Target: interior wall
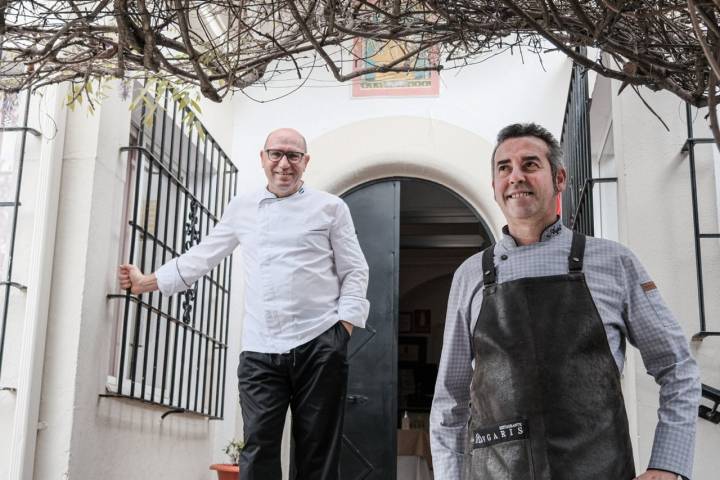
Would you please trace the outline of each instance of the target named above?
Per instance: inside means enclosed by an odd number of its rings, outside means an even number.
[[[447,307],[448,295],[452,281],[452,273],[438,275],[420,283],[400,297],[399,304],[399,311],[412,312],[417,309],[426,309],[430,311],[430,318],[431,328],[426,362],[430,363],[439,364],[443,341],[443,336]],[[406,276],[412,276],[417,272],[409,271]]]

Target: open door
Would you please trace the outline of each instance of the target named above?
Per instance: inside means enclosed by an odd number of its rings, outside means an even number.
[[[345,195],[344,199],[350,209],[360,244],[370,267],[368,296],[371,306],[366,328],[355,330],[348,346],[349,373],[341,459],[341,480],[396,480],[397,350],[397,324],[398,292],[400,181],[390,180],[363,186]]]

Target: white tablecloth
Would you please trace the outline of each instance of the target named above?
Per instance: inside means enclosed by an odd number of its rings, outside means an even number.
[[[421,429],[397,430],[397,448],[398,452],[397,463],[397,480],[433,480],[433,474],[431,468],[431,456],[428,432]]]
[[[414,455],[410,456],[401,455],[397,457],[397,480],[433,480],[433,475],[428,466],[427,462],[424,457]]]

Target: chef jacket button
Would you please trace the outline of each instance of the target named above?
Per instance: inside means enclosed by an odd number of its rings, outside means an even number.
[[[508,256],[504,254],[500,256],[501,260],[507,260],[508,258]]]

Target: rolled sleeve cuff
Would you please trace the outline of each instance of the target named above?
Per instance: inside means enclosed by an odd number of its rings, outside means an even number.
[[[155,272],[158,288],[163,295],[169,296],[181,291],[187,290],[190,286],[185,283],[178,270],[177,261],[177,257],[163,265]]]
[[[659,424],[656,430],[653,448],[651,458],[648,465],[648,469],[656,469],[668,471],[680,475],[683,479],[688,480],[692,478],[693,456],[695,441],[695,436],[693,431],[680,431],[676,428],[672,428]]]
[[[440,456],[433,453],[432,458],[433,463],[434,479],[437,480],[455,480],[463,478],[465,467],[464,467],[466,460],[465,456],[460,454],[449,454]]]
[[[354,326],[361,328],[365,327],[366,322],[369,312],[369,302],[367,299],[360,297],[343,295],[339,299],[338,311],[339,319],[348,322]]]

